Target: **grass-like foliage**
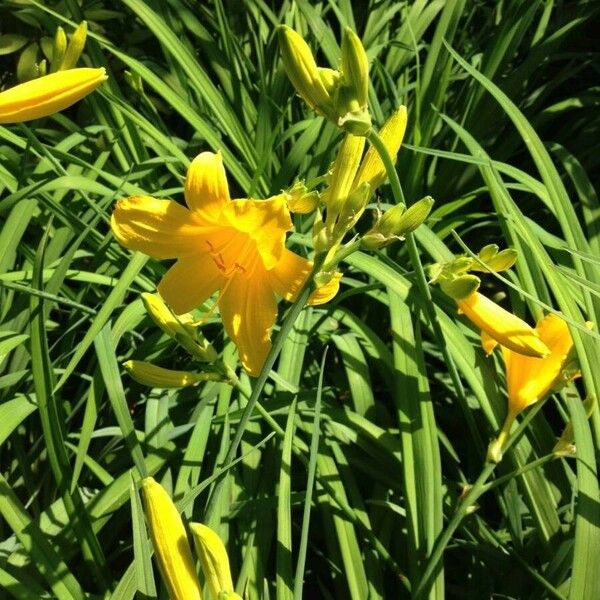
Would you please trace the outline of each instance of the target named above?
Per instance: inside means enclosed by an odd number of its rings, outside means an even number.
[[[202,522],[217,532],[227,548],[235,592],[248,599],[371,598],[600,598],[600,499],[597,472],[600,414],[594,407],[600,388],[600,208],[597,195],[600,121],[597,55],[591,50],[599,4],[585,1],[297,0],[121,0],[0,0],[0,90],[49,71],[57,27],[70,34],[86,19],[87,41],[78,65],[107,68],[108,80],[81,102],[63,112],[24,123],[0,125],[0,596],[19,598],[168,598],[167,587],[157,568],[140,481],[151,476],[171,495],[185,523]],[[372,195],[357,232],[364,235],[378,214],[404,198],[408,206],[429,195],[436,201],[429,218],[402,242],[348,253],[337,267],[343,274],[340,293],[326,305],[307,306],[308,287],[294,304],[281,300],[267,367],[249,377],[212,301],[192,313],[218,354],[219,370],[184,387],[148,386],[131,377],[122,364],[143,361],[173,370],[202,372],[205,367],[151,319],[140,294],[154,291],[170,264],[120,246],[110,228],[115,201],[136,195],[183,201],[184,179],[192,159],[202,151],[221,152],[232,198],[269,198],[301,181],[322,189],[345,135],[333,121],[317,115],[297,95],[282,65],[277,27],[285,24],[305,36],[320,66],[340,67],[342,33],[349,26],[365,44],[370,64],[368,103],[373,124],[379,129],[401,104],[408,107],[408,126],[393,174]],[[505,363],[521,361],[523,379],[537,368],[510,349],[485,355],[473,323],[457,312],[455,274],[464,287],[478,281],[453,260],[460,255],[479,274],[481,293],[532,325],[551,312],[567,325],[574,344],[565,385],[514,412],[500,444],[487,450],[502,428],[508,409]],[[313,256],[313,214],[297,214],[286,246],[302,257]],[[478,251],[489,244],[515,249],[518,259],[513,269],[487,269]],[[196,556],[205,598],[215,595],[202,554]]]

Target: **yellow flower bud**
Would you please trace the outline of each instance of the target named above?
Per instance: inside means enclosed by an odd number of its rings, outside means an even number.
[[[58,71],[64,57],[67,46],[67,37],[63,28],[59,26],[56,30],[54,39],[51,68],[52,72]]]
[[[218,358],[218,354],[212,345],[190,324],[193,320],[190,314],[181,315],[177,318],[158,294],[142,293],[141,298],[145,308],[149,315],[158,327],[168,335],[173,338],[193,356],[199,360],[207,362],[214,362]]]
[[[16,86],[0,93],[0,124],[23,122],[50,115],[60,111],[70,106],[91,92],[107,79],[104,68],[81,68],[53,73]]]
[[[193,386],[204,381],[219,381],[223,380],[223,376],[219,373],[209,372],[199,373],[166,369],[145,361],[131,360],[124,362],[123,366],[134,380],[144,385],[159,388],[179,388]]]
[[[82,21],[73,34],[64,54],[64,56],[60,64],[59,70],[66,70],[73,69],[76,65],[84,49],[87,35],[87,21]]]
[[[511,268],[515,263],[518,257],[516,249],[508,248],[498,252],[498,246],[493,244],[485,247],[479,252],[478,256],[486,265],[487,269],[475,262],[471,265],[470,269],[474,271],[485,272],[488,270],[495,272],[505,271]]]
[[[327,208],[327,226],[332,229],[351,191],[359,186],[352,185],[359,167],[366,138],[347,134],[344,139],[340,148],[333,166],[329,185],[322,198]]]
[[[342,71],[345,84],[352,92],[360,108],[366,107],[368,100],[369,72],[369,65],[367,55],[363,45],[360,39],[353,30],[346,26],[343,35],[341,49]]]
[[[312,109],[329,118],[334,118],[332,99],[324,84],[310,48],[303,38],[296,32],[288,26],[283,25],[278,27],[278,35],[280,48],[285,71],[297,92],[307,103]]]
[[[234,589],[227,552],[225,546],[220,538],[211,528],[199,523],[191,523],[190,527],[197,555],[200,561],[203,573],[210,590],[213,599],[221,598],[221,594],[226,593],[232,593]]]
[[[145,502],[145,512],[156,559],[171,600],[201,600],[202,596],[186,532],[180,514],[165,489],[150,476],[142,480],[142,490]]]
[[[407,122],[407,108],[403,105],[398,108],[384,124],[379,133],[380,137],[394,162],[395,162],[406,130]],[[364,159],[361,164],[354,182],[354,188],[364,182],[368,182],[371,186],[372,193],[383,183],[387,176],[385,167],[378,153],[374,147],[370,146],[365,155]]]

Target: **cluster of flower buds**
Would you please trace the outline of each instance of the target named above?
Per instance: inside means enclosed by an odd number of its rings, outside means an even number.
[[[438,283],[443,292],[457,301],[465,299],[478,290],[481,282],[479,278],[469,272],[500,272],[508,270],[515,264],[518,255],[514,249],[508,248],[500,251],[496,244],[489,244],[480,250],[478,254],[478,260],[469,256],[460,256],[444,264],[436,263],[429,268],[429,275],[432,283]]]
[[[304,39],[290,27],[284,25],[277,28],[284,67],[289,78],[297,92],[311,108],[348,132],[362,136],[367,135],[371,128],[371,117],[368,109],[369,65],[365,49],[357,35],[349,28],[344,29],[341,47],[341,66],[339,70],[318,67],[310,48]]]
[[[72,35],[69,41],[63,28],[59,26],[56,31],[54,40],[51,64],[51,72],[74,69],[84,49],[87,36],[87,22],[83,20]]]
[[[141,298],[148,314],[159,328],[187,351],[196,361],[211,363],[215,363],[219,356],[212,345],[201,333],[191,314],[175,315],[158,294],[142,293]],[[172,370],[160,367],[149,362],[134,360],[130,360],[122,364],[133,379],[142,384],[158,388],[180,388],[192,386],[208,381],[226,381],[229,377],[222,369],[206,370],[202,372]]]
[[[403,240],[407,234],[412,232],[426,220],[434,204],[434,200],[429,196],[423,198],[407,208],[402,204],[396,205],[379,216],[373,227],[362,237],[361,243],[364,248],[372,250],[381,248],[397,240]]]
[[[147,477],[141,481],[148,526],[158,565],[171,600],[201,600],[202,593],[185,527],[179,512],[165,489],[151,477]],[[191,523],[190,527],[195,547],[209,591],[213,600],[242,600],[234,590],[227,551],[220,537],[207,526],[197,523]]]

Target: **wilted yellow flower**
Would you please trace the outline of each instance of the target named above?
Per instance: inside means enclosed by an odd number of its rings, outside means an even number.
[[[540,337],[539,333],[520,318],[506,310],[479,292],[475,291],[463,299],[456,300],[460,313],[464,314],[479,328],[501,345],[517,353],[534,357],[543,357],[549,353],[548,347]]]
[[[171,600],[201,600],[202,596],[199,582],[196,575],[193,557],[181,516],[165,489],[150,476],[142,480],[142,487],[145,503],[145,511],[156,558]]]
[[[226,549],[221,539],[211,528],[199,523],[191,523],[190,528],[193,537],[197,555],[200,560],[202,571],[209,587],[212,598],[220,600],[224,596],[232,600],[239,599],[239,595],[235,593],[231,574],[229,560]]]
[[[107,79],[105,68],[79,68],[53,73],[18,85],[0,93],[0,124],[23,122],[50,115],[67,108],[87,95]]]
[[[292,225],[284,194],[264,200],[245,199],[230,200],[225,171],[220,153],[202,152],[190,165],[185,182],[185,198],[188,208],[173,201],[144,196],[127,198],[118,202],[111,219],[112,230],[121,244],[159,259],[178,258],[158,286],[159,293],[178,315],[199,306],[219,289],[218,304],[225,329],[238,348],[242,364],[251,375],[258,376],[270,348],[270,331],[278,314],[275,293],[289,301],[295,298],[311,272],[312,264],[285,247],[285,237]],[[310,302],[316,304],[327,302],[337,293],[339,279],[313,293]]]

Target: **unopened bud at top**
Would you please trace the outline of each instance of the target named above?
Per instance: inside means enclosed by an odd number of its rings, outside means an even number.
[[[332,98],[321,79],[321,75],[309,46],[300,35],[288,26],[283,25],[278,28],[278,37],[285,71],[297,92],[313,110],[329,118],[334,118]]]

